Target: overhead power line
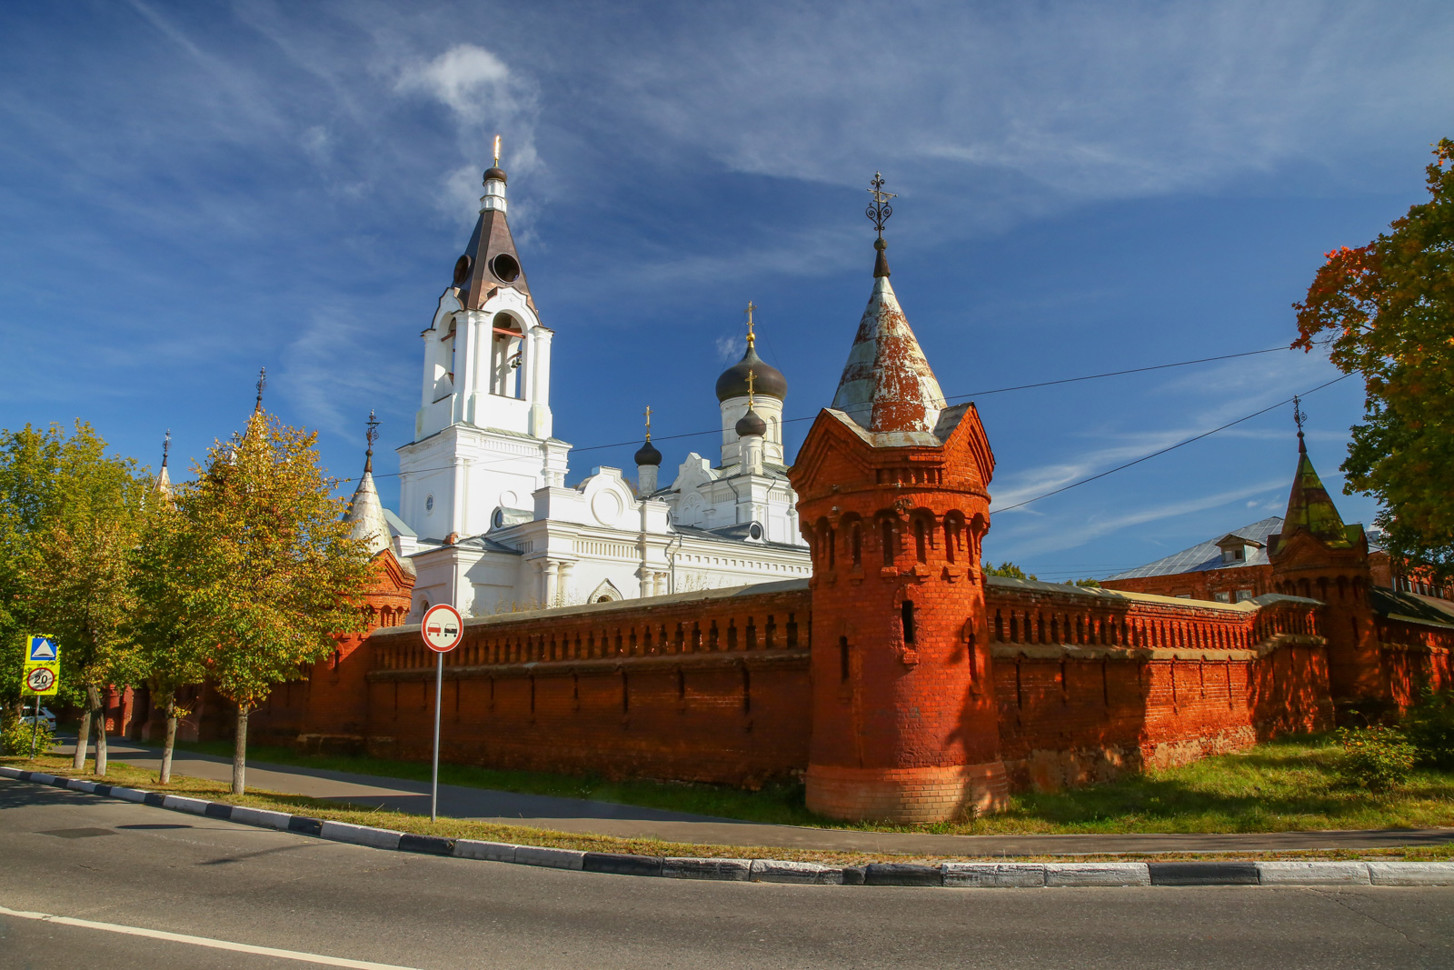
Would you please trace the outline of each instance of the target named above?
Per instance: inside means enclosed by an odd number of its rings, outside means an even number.
[[[1009,506],[990,510],[995,513],[1001,513],[1016,509],[1103,478],[1207,437],[1293,402],[1294,398],[1290,397],[1224,424],[1094,475],[1076,481]],[[1345,374],[1310,389],[1301,392],[1301,397],[1314,393],[1348,378],[1352,374]]]
[[[1285,346],[1240,352],[1072,377],[982,390],[948,396],[947,402],[1004,393],[1124,376],[1285,351],[1291,349]],[[640,445],[637,439],[573,447],[572,454]],[[720,427],[706,430],[652,436],[654,442],[668,441],[721,434]],[[814,414],[782,419],[783,424],[811,421],[818,416]],[[375,478],[398,477],[399,473],[376,473]],[[340,484],[356,481],[356,477],[338,479]],[[423,471],[444,470],[447,466],[418,470]],[[511,457],[500,461],[514,461]]]

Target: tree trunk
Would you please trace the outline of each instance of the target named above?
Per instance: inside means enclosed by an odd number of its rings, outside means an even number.
[[[80,771],[84,769],[91,728],[92,715],[89,703],[83,711],[77,735],[75,751],[73,759],[73,770]]]
[[[166,715],[166,724],[165,737],[159,779],[159,783],[164,786],[170,784],[174,747],[178,723],[177,710],[174,691],[167,691],[164,697],[162,708]]]
[[[104,777],[107,771],[107,743],[105,713],[101,691],[96,686],[88,685],[87,690],[88,703],[92,710],[92,722],[95,738],[94,771],[96,775]]]
[[[236,795],[244,794],[245,787],[246,754],[247,732],[250,709],[240,703],[237,708],[235,735],[235,746],[232,775],[232,793]]]

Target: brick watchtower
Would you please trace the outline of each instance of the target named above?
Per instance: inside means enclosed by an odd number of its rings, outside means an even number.
[[[1372,584],[1369,563],[1369,542],[1361,524],[1345,524],[1307,454],[1302,428],[1303,415],[1295,404],[1299,447],[1298,464],[1281,533],[1270,537],[1268,548],[1274,587],[1278,592],[1319,599],[1325,604],[1319,629],[1327,641],[1330,684],[1335,705],[1343,712],[1351,708],[1366,708],[1364,714],[1376,712],[1391,700],[1381,666],[1378,631],[1370,597]]]
[[[973,404],[949,407],[890,286],[882,229],[887,197],[876,177],[874,216],[879,229],[874,287],[831,408],[819,413],[789,474],[797,494],[801,528],[813,558],[811,654],[812,734],[805,792],[809,809],[835,818],[930,822],[1001,807],[1007,795],[989,653],[980,557],[982,540],[989,527],[989,483],[995,462]]]

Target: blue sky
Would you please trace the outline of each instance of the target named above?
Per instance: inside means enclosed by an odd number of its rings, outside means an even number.
[[[1025,391],[985,393],[1009,386],[1283,346],[1295,337],[1292,310],[1328,248],[1364,243],[1419,199],[1431,143],[1454,133],[1454,8],[1445,2],[728,4],[119,2],[13,2],[0,5],[0,237],[0,427],[86,418],[118,450],[154,467],[168,427],[178,472],[245,421],[259,365],[269,368],[268,406],[289,422],[318,429],[323,463],[340,478],[360,470],[364,419],[377,408],[387,447],[406,441],[419,396],[420,337],[470,231],[492,136],[503,135],[512,225],[543,321],[553,329],[556,435],[573,443],[572,480],[601,463],[629,467],[647,403],[669,466],[691,449],[715,454],[715,376],[740,354],[744,304],[757,304],[761,353],[789,377],[788,416],[808,418],[830,400],[871,285],[873,230],[862,213],[876,169],[898,195],[886,233],[895,288],[947,395],[975,397],[996,455],[995,506],[1014,505],[1253,412],[1339,376],[1322,356],[1285,352]],[[1112,573],[1282,510],[1296,457],[1289,406],[1094,482],[995,516],[985,552],[1054,579]],[[1307,396],[1310,453],[1332,488],[1363,396],[1354,378]],[[1348,520],[1371,520],[1372,502],[1353,496],[1339,502]],[[810,422],[788,425],[792,453]]]

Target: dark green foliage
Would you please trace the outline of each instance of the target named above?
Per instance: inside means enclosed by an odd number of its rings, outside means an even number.
[[[1410,710],[1402,725],[1405,734],[1415,749],[1418,764],[1447,771],[1454,770],[1454,691],[1427,692],[1420,704]]]
[[[1395,790],[1408,780],[1414,769],[1415,749],[1402,732],[1393,728],[1377,726],[1363,729],[1341,728],[1336,734],[1344,753],[1340,769],[1347,783],[1378,794]]]

